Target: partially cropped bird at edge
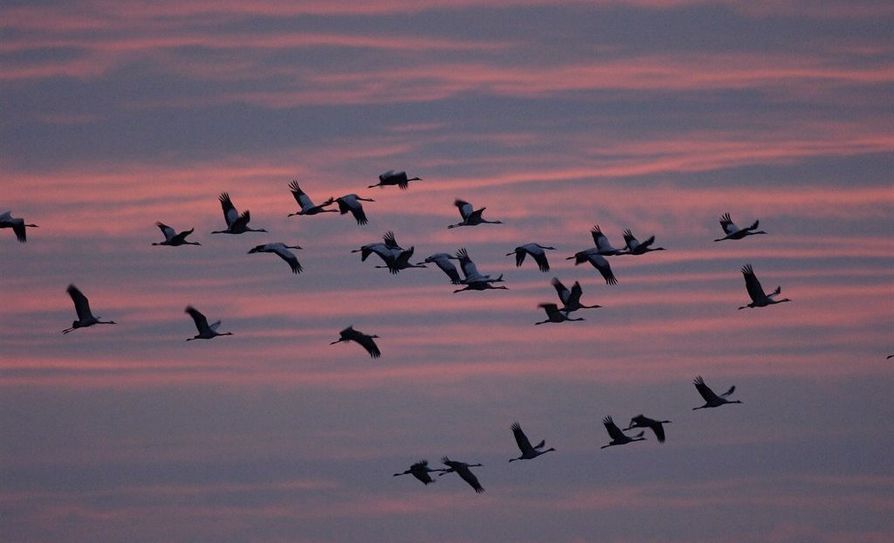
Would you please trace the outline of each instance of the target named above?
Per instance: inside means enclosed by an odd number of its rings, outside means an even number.
[[[25,223],[24,219],[12,217],[11,211],[4,211],[0,216],[0,228],[11,228],[17,240],[22,243],[26,243],[26,227],[35,228],[39,226],[35,224]]]

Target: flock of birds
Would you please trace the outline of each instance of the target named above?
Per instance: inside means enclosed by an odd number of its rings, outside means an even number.
[[[376,266],[395,274],[409,268],[423,268],[432,263],[446,274],[452,284],[458,287],[453,293],[472,290],[506,289],[502,274],[495,276],[480,272],[464,247],[452,254],[440,253],[431,255],[422,262],[411,263],[415,248],[404,249],[397,243],[394,233],[388,231],[381,242],[370,243],[352,251],[360,254],[362,262],[374,254],[384,263]],[[644,254],[665,249],[655,246],[655,235],[640,242],[630,229],[624,230],[624,248],[614,248],[598,225],[590,230],[594,245],[567,258],[577,265],[589,262],[609,286],[618,283],[607,257]],[[366,225],[368,220],[361,202],[375,202],[370,198],[349,194],[315,204],[295,180],[288,186],[300,209],[288,216],[311,216],[324,213],[351,214],[358,225]],[[576,311],[602,307],[581,304],[582,288],[577,280],[570,289],[555,277],[551,281],[560,303],[541,303],[547,318],[534,325],[585,320],[570,316]],[[641,414],[632,418],[627,428],[620,429],[609,415],[602,420],[610,440],[603,448],[645,440],[645,429],[650,429],[660,443],[666,440],[664,425],[672,421],[652,419]],[[471,468],[483,465],[457,461],[444,456],[442,461],[446,468],[432,468],[422,459],[394,476],[411,475],[426,485],[435,481],[430,474],[456,473],[477,492],[485,491]],[[262,228],[252,228],[250,211],[239,212],[227,192],[218,196],[227,228],[210,233],[235,235],[251,232],[267,232]],[[757,308],[790,301],[776,298],[781,292],[780,286],[766,294],[749,263],[741,268],[750,302],[738,308]],[[100,324],[117,324],[113,320],[104,321],[92,313],[87,297],[75,285],[69,285],[67,291],[74,305],[77,318],[62,334]],[[529,255],[541,272],[549,272],[551,267],[546,253],[557,248],[532,242],[519,245],[505,256],[515,256],[516,267],[522,266]],[[254,246],[248,253],[272,253],[284,260],[295,275],[303,270],[293,250],[301,250],[300,246],[274,242]],[[533,446],[517,422],[510,427],[521,455],[508,461],[531,460],[556,449],[545,447],[545,439]],[[458,199],[454,202],[462,221],[446,226],[451,229],[486,224],[502,224],[501,220],[488,220],[482,216],[486,208],[475,209],[469,202]],[[210,323],[204,314],[191,305],[184,309],[193,321],[198,334],[185,340],[209,339],[234,333],[218,331],[221,320]],[[339,338],[331,343],[356,342],[373,358],[381,357],[381,351],[375,340],[379,336],[365,333],[348,326],[339,332]],[[692,409],[713,408],[741,402],[727,399],[735,390],[734,386],[718,396],[699,375],[692,382],[705,403]],[[759,221],[741,229],[733,222],[728,212],[719,218],[724,235],[714,241],[737,240],[767,232],[758,229]],[[156,222],[165,239],[151,245],[176,247],[202,244],[187,239],[195,229],[179,231],[161,222]],[[410,182],[420,180],[401,171],[389,171],[379,175],[379,182],[367,188],[392,186],[407,189]],[[0,228],[11,228],[19,242],[26,242],[26,228],[38,227],[14,216],[8,211],[0,215]],[[635,429],[644,429],[634,435],[624,433]],[[459,270],[452,262],[459,262]]]

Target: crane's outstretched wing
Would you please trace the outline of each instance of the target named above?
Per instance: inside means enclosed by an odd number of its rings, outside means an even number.
[[[458,209],[460,213],[463,220],[467,220],[473,212],[473,207],[469,202],[459,199],[455,199],[454,204]]]
[[[545,252],[541,251],[536,253],[531,253],[532,256],[536,261],[541,272],[548,272],[550,269],[549,263]]]
[[[706,402],[711,403],[718,401],[719,399],[715,393],[707,386],[701,376],[697,376],[693,382],[697,390]]]
[[[720,219],[720,224],[726,235],[730,235],[740,230],[733,222],[729,213],[727,212],[722,215]]]
[[[603,418],[603,423],[610,437],[614,440],[623,440],[627,438],[627,437],[617,426],[613,421],[612,416],[607,416]]]
[[[388,231],[383,235],[383,239],[385,244],[387,248],[391,249],[395,249],[399,250],[402,249],[397,243],[393,231]]]
[[[518,446],[522,453],[534,450],[529,440],[525,434],[522,430],[519,423],[515,422],[511,427],[513,434]]]
[[[93,317],[90,309],[88,300],[79,289],[72,284],[67,287],[67,292],[73,301],[76,311],[79,320],[88,320]]]
[[[230,226],[239,218],[238,212],[232,202],[228,193],[224,192],[219,195],[219,199],[227,225]]]
[[[606,284],[614,285],[618,282],[612,271],[608,260],[601,255],[595,254],[589,254],[587,257],[593,267],[594,267],[598,270],[605,280]]]
[[[175,230],[171,227],[161,222],[155,222],[156,226],[160,229],[164,236],[166,241],[170,242],[176,235]]]
[[[747,264],[741,268],[745,281],[747,291],[752,301],[756,302],[766,297],[765,293],[750,264]]]
[[[301,273],[303,269],[297,258],[295,254],[294,254],[285,247],[276,246],[273,250],[278,256],[288,263],[293,273],[296,274]]]
[[[551,281],[552,285],[556,291],[559,298],[563,304],[568,305],[568,297],[570,293],[569,289],[557,278],[555,276]]]
[[[208,322],[206,317],[199,311],[192,306],[187,306],[184,311],[189,314],[193,320],[197,329],[199,333],[211,329]]]

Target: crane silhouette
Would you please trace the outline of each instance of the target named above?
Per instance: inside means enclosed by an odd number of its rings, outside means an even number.
[[[222,322],[219,320],[209,324],[205,315],[190,305],[185,308],[184,312],[190,315],[193,320],[198,332],[198,334],[191,338],[187,338],[186,341],[190,341],[200,339],[212,339],[218,336],[233,335],[233,332],[218,332],[217,329]]]
[[[398,171],[390,170],[378,175],[379,183],[367,187],[369,188],[391,186],[397,185],[402,190],[407,190],[410,181],[421,180],[423,179],[419,177],[415,177],[409,178],[408,177],[405,171]]]
[[[777,286],[775,290],[769,294],[765,293],[750,264],[747,264],[741,268],[744,278],[747,292],[752,301],[751,303],[738,307],[738,309],[764,307],[770,305],[786,302],[792,301],[787,298],[777,300],[773,298],[781,293],[781,286]]]
[[[449,457],[445,456],[442,459],[442,463],[448,466],[448,469],[444,469],[438,476],[442,476],[448,473],[455,472],[478,493],[484,492],[484,490],[474,473],[468,468],[483,466],[480,463],[470,464],[464,462],[451,460]]]
[[[214,231],[210,233],[215,234],[241,234],[247,232],[268,232],[264,229],[254,229],[248,226],[251,218],[250,211],[246,210],[241,214],[239,214],[232,202],[228,193],[224,192],[219,195],[219,199],[227,226],[226,230]]]
[[[18,241],[22,243],[26,243],[26,227],[34,228],[39,226],[35,224],[26,224],[24,220],[25,219],[12,217],[11,211],[4,211],[0,216],[0,229],[5,228],[11,228]]]
[[[701,376],[697,376],[694,380],[693,383],[699,393],[706,402],[703,406],[692,408],[693,410],[718,407],[722,405],[736,403],[741,404],[742,402],[738,400],[728,400],[727,397],[734,393],[736,387],[732,386],[725,392],[719,396],[714,393],[705,383]]]
[[[383,242],[378,242],[370,244],[364,245],[359,249],[355,249],[350,252],[354,253],[361,252],[361,261],[365,261],[371,254],[377,254],[384,261],[390,257],[399,255],[403,250],[397,243],[393,231],[388,231],[383,236]]]
[[[526,255],[530,255],[536,262],[541,272],[546,272],[550,270],[549,262],[546,255],[545,250],[555,250],[555,247],[545,246],[535,243],[528,243],[523,245],[516,247],[513,252],[507,253],[506,256],[510,256],[514,254],[516,258],[516,266],[520,267],[525,259]]]
[[[641,255],[649,252],[666,250],[662,247],[652,247],[655,241],[655,236],[653,235],[640,243],[629,228],[624,231],[624,237],[626,248],[626,252],[620,254]]]
[[[87,297],[74,285],[70,284],[67,288],[67,292],[73,301],[78,319],[72,322],[72,327],[62,330],[62,334],[67,334],[76,329],[88,327],[98,324],[118,324],[114,321],[101,321],[99,316],[94,316],[91,311]]]
[[[428,467],[428,461],[424,459],[411,465],[409,469],[403,472],[393,474],[394,477],[410,474],[425,485],[436,482],[429,474],[432,473],[446,471],[443,469],[436,469]]]
[[[462,218],[462,221],[448,226],[448,228],[454,228],[464,226],[474,226],[482,224],[502,224],[501,220],[491,221],[483,218],[482,215],[486,208],[485,206],[477,210],[473,210],[473,206],[468,202],[460,199],[455,199],[454,204],[458,209]]]
[[[613,272],[607,259],[599,253],[598,248],[592,248],[583,251],[577,252],[574,256],[565,258],[568,260],[575,260],[575,266],[587,262],[589,262],[601,274],[607,284],[615,286],[618,282]]]
[[[368,220],[362,205],[360,201],[373,202],[376,200],[369,198],[364,198],[352,193],[339,197],[334,201],[338,204],[339,212],[343,215],[349,212],[352,214],[358,225],[366,225]]]
[[[609,435],[612,439],[608,444],[601,447],[603,449],[612,446],[622,445],[637,441],[642,441],[646,439],[643,436],[644,432],[641,432],[633,437],[629,437],[622,432],[613,421],[612,416],[607,416],[603,419],[603,423]]]
[[[425,263],[435,263],[450,279],[452,284],[460,284],[461,282],[460,276],[458,270],[450,260],[454,259],[459,261],[458,257],[445,253],[438,253],[431,255],[424,260]]]
[[[302,190],[296,180],[292,180],[288,186],[294,198],[301,208],[298,212],[288,214],[288,217],[299,215],[310,216],[325,212],[338,212],[338,210],[332,209],[326,209],[326,207],[334,203],[334,199],[330,198],[320,205],[315,205],[308,195]]]
[[[608,239],[602,231],[599,225],[594,225],[591,230],[591,235],[598,254],[605,256],[611,256],[625,254],[625,249],[618,249],[612,246]]]
[[[554,287],[563,306],[561,310],[567,314],[580,309],[593,308],[601,308],[601,305],[584,305],[580,303],[580,298],[582,294],[582,289],[578,281],[575,282],[570,290],[555,276],[551,281],[552,286]]]
[[[254,247],[248,251],[248,254],[259,253],[272,253],[277,255],[288,263],[293,273],[296,274],[301,273],[303,269],[296,256],[288,249],[303,249],[299,245],[289,246],[281,242],[275,242],[273,243],[261,244]]]
[[[494,283],[503,281],[502,274],[494,279],[489,275],[482,274],[478,271],[476,266],[469,256],[466,248],[460,248],[456,255],[460,262],[460,267],[465,278],[460,282],[466,287],[460,289],[454,290],[454,293],[469,290],[476,290],[480,291],[490,289],[504,289],[508,290],[508,287],[502,286],[493,286]]]
[[[412,245],[409,249],[403,250],[396,254],[392,253],[386,257],[381,257],[385,263],[385,266],[380,265],[374,266],[377,268],[387,268],[391,274],[396,274],[405,269],[410,268],[424,268],[427,266],[423,263],[412,264],[408,261],[414,255],[414,248]]]
[[[734,224],[729,213],[727,212],[722,215],[719,222],[725,234],[723,237],[713,240],[716,242],[726,240],[738,240],[750,235],[767,234],[765,231],[757,231],[759,224],[759,220],[756,220],[750,227],[740,228],[735,224]]]
[[[632,418],[628,427],[623,430],[628,431],[637,428],[650,428],[656,436],[657,440],[661,443],[665,442],[665,432],[663,426],[666,423],[671,423],[671,420],[665,420],[659,421],[640,414]]]
[[[342,342],[354,341],[364,348],[372,358],[377,358],[381,356],[381,353],[377,345],[374,341],[374,338],[378,338],[380,336],[366,334],[354,329],[352,325],[340,331],[340,338],[337,340],[330,343],[332,345]]]
[[[559,323],[569,321],[583,321],[583,318],[570,318],[567,312],[563,312],[558,308],[557,304],[551,303],[542,303],[537,306],[545,310],[548,319],[533,323],[537,325],[548,323]]]
[[[520,460],[526,460],[533,459],[548,452],[555,451],[555,448],[543,449],[545,446],[545,439],[535,446],[532,446],[529,440],[521,428],[519,422],[514,422],[511,427],[516,442],[521,452],[519,457],[509,459],[509,462]]]
[[[161,242],[153,242],[152,246],[171,246],[194,245],[202,245],[198,242],[187,241],[185,238],[194,232],[194,228],[177,233],[173,228],[161,222],[155,222],[156,226],[160,229],[166,239]]]

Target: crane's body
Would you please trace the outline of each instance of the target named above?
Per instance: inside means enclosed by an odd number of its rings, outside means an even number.
[[[411,475],[424,484],[426,485],[436,482],[430,475],[430,473],[442,472],[446,470],[442,469],[436,469],[428,467],[428,461],[424,459],[411,465],[409,469],[403,472],[393,474],[393,476]]]
[[[567,314],[580,309],[593,308],[600,308],[603,306],[597,305],[584,305],[579,302],[582,294],[582,288],[577,280],[569,290],[558,278],[554,277],[551,282],[557,293],[559,298],[563,305],[561,310]]]
[[[295,216],[310,216],[326,212],[338,212],[338,210],[326,208],[334,203],[334,198],[329,198],[323,203],[319,205],[314,204],[310,197],[302,190],[296,179],[292,180],[288,186],[295,200],[300,207],[299,211],[288,214],[288,217]]]
[[[669,420],[655,420],[641,414],[632,418],[628,427],[623,430],[628,431],[637,428],[650,428],[656,436],[658,442],[663,443],[666,438],[663,424],[672,422]]]
[[[186,306],[184,312],[190,315],[193,320],[198,332],[194,337],[185,339],[189,341],[200,339],[212,339],[218,336],[233,335],[232,332],[218,332],[217,330],[222,321],[219,320],[209,324],[207,318],[199,311],[192,306]]]
[[[472,205],[467,201],[456,199],[453,204],[458,208],[463,221],[454,224],[448,225],[448,228],[454,228],[464,226],[474,226],[482,224],[502,224],[502,221],[498,220],[493,221],[482,218],[482,215],[486,208],[485,207],[475,210],[474,210]]]
[[[502,286],[494,286],[493,283],[502,282],[502,273],[499,277],[494,278],[489,275],[482,274],[478,271],[476,266],[469,256],[466,248],[460,248],[456,255],[460,262],[460,267],[463,273],[464,277],[460,282],[466,286],[460,289],[454,290],[454,293],[469,290],[473,290],[504,289],[508,290],[508,287]]]
[[[391,274],[396,274],[405,269],[412,268],[426,268],[425,264],[421,263],[412,264],[408,261],[414,255],[414,248],[412,245],[409,249],[403,250],[397,253],[392,252],[392,253],[385,256],[380,255],[385,263],[385,266],[377,265],[376,268],[387,268]]]
[[[655,241],[655,236],[653,235],[641,242],[636,238],[630,229],[626,229],[624,232],[624,237],[626,248],[626,252],[622,254],[637,255],[641,255],[649,252],[666,250],[662,247],[652,247]]]
[[[637,441],[642,441],[646,439],[643,436],[644,432],[641,432],[633,437],[625,435],[617,426],[613,421],[612,417],[607,416],[603,419],[603,423],[611,439],[611,440],[608,444],[601,447],[603,449],[612,446],[622,445]]]
[[[515,422],[511,427],[515,440],[522,454],[518,457],[509,459],[509,462],[520,460],[528,460],[533,459],[539,456],[555,450],[554,448],[544,449],[545,445],[545,439],[535,446],[532,446],[526,435],[522,430],[518,422]]]
[[[70,284],[67,288],[67,292],[73,301],[78,319],[72,322],[72,326],[62,331],[62,334],[67,334],[76,329],[88,327],[98,324],[118,324],[114,321],[101,321],[99,316],[94,316],[91,311],[87,297],[74,285]]]
[[[763,307],[779,303],[790,302],[789,298],[778,299],[774,298],[781,293],[781,286],[779,286],[772,292],[768,294],[765,293],[750,264],[746,264],[741,269],[745,282],[747,292],[752,301],[746,305],[738,307],[739,309]]]
[[[552,303],[542,303],[537,306],[545,310],[547,316],[547,320],[536,322],[533,324],[538,325],[548,323],[559,323],[569,321],[583,321],[583,318],[570,318],[567,313],[560,310],[556,304]]]
[[[161,222],[156,222],[156,225],[161,231],[165,237],[165,240],[161,242],[153,242],[152,246],[171,246],[194,245],[202,245],[198,242],[188,241],[185,238],[194,232],[194,228],[177,233],[173,228]]]
[[[764,231],[758,231],[759,224],[759,220],[757,220],[750,226],[744,228],[740,228],[733,222],[729,213],[724,213],[721,217],[719,222],[725,234],[723,237],[713,240],[716,242],[726,240],[739,240],[751,235],[768,234]]]
[[[248,226],[251,219],[250,211],[246,210],[240,214],[236,209],[228,193],[224,192],[219,195],[219,199],[227,226],[226,230],[214,231],[210,233],[215,234],[240,234],[248,232],[268,232],[264,229],[254,229]]]
[[[470,464],[458,461],[453,461],[446,456],[442,458],[442,463],[448,466],[448,469],[444,469],[438,476],[442,476],[447,473],[455,472],[478,493],[484,492],[484,489],[470,468],[483,466],[480,463]]]
[[[719,396],[712,391],[705,383],[701,376],[697,376],[693,382],[698,392],[706,402],[703,406],[692,408],[693,410],[718,407],[723,405],[736,403],[741,404],[742,402],[738,400],[728,400],[727,397],[733,394],[736,387],[732,386],[725,392]]]
[[[350,326],[340,331],[340,338],[337,340],[330,343],[332,345],[342,342],[354,341],[364,348],[372,358],[377,358],[381,356],[381,353],[374,339],[380,337],[376,335],[369,335],[356,330],[351,326]]]
[[[551,269],[546,255],[545,250],[555,250],[555,247],[541,245],[537,243],[528,243],[523,245],[516,247],[513,252],[507,253],[506,256],[510,256],[514,254],[516,258],[516,266],[520,267],[525,259],[526,255],[530,255],[536,262],[541,272],[547,272]]]
[[[351,253],[361,253],[361,261],[365,261],[371,254],[376,254],[384,261],[390,258],[396,258],[404,249],[397,244],[393,231],[388,231],[383,236],[383,242],[378,242],[361,246],[361,248],[352,250]]]
[[[368,188],[390,186],[398,186],[401,190],[405,190],[409,187],[409,182],[423,179],[419,177],[408,178],[406,171],[398,171],[390,170],[383,173],[378,176],[379,182],[376,184],[368,186]]]
[[[597,250],[597,254],[605,256],[611,256],[625,254],[626,249],[618,249],[612,246],[607,237],[602,231],[599,225],[595,225],[591,230],[591,234],[595,246]]]

